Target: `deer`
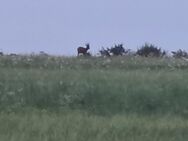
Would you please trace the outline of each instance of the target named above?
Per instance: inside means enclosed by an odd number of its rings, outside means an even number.
[[[88,44],[86,44],[86,48],[82,47],[78,47],[77,49],[78,55],[79,57],[80,54],[87,55],[87,51],[90,49],[90,45]]]

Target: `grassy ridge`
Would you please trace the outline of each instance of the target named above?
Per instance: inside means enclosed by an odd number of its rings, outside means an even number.
[[[121,141],[125,140],[132,141],[148,141],[152,140],[157,141],[166,141],[187,140],[188,124],[188,105],[187,101],[188,97],[188,63],[184,61],[170,58],[165,59],[128,57],[104,58],[69,58],[41,56],[0,56],[0,140],[7,141],[28,141],[32,140],[41,141],[60,140],[75,141]]]
[[[45,56],[41,56],[43,55],[37,56],[25,56],[21,55],[19,56],[0,56],[0,67],[3,68],[14,68],[35,69],[50,69],[59,70],[65,69],[65,70],[69,69],[76,70],[87,70],[87,69],[91,70],[96,68],[99,69],[107,70],[118,69],[134,70],[134,69],[138,70],[143,69],[152,69],[150,70],[159,69],[167,69],[171,70],[178,69],[188,69],[188,63],[185,61],[179,59],[169,58],[154,58],[132,57],[131,56],[115,57],[106,58],[100,57],[88,57],[90,58],[84,57],[67,57]]]
[[[16,63],[13,67],[8,66],[0,70],[1,75],[0,78],[0,109],[15,110],[24,107],[33,107],[43,109],[52,109],[58,110],[62,108],[67,108],[87,111],[92,113],[105,115],[127,113],[154,114],[173,114],[187,116],[188,114],[188,104],[186,100],[188,97],[188,76],[186,67],[187,63],[182,61],[182,62],[178,64],[178,60],[173,60],[168,62],[172,67],[166,66],[167,60],[147,59],[142,57],[142,61],[138,60],[131,64],[124,58],[102,59],[104,58],[81,58],[77,60],[74,58],[65,59],[63,62],[69,66],[68,67],[64,66],[58,69],[51,66],[51,63],[47,64],[45,68],[32,67],[36,64],[31,63],[29,69],[23,65],[22,58],[20,61],[17,57]],[[102,62],[107,62],[110,69],[108,69],[100,64]],[[54,61],[59,68],[58,60]],[[136,69],[138,64],[143,67]],[[159,65],[154,66],[154,61]],[[42,64],[46,62],[35,62]],[[14,58],[11,62],[15,62]],[[62,60],[65,58],[58,58]],[[69,61],[69,63],[65,63],[65,62]]]

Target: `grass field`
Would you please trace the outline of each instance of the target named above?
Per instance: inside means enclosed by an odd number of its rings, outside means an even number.
[[[70,57],[68,58],[63,57],[37,56],[0,56],[0,140],[5,141],[28,141],[32,140],[39,141],[57,141],[55,140],[75,141],[144,141],[150,140],[159,141],[182,141],[187,140],[188,136],[188,78],[188,62],[181,60],[170,58],[151,58],[129,57],[99,58]]]

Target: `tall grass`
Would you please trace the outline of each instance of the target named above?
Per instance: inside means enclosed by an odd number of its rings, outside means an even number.
[[[187,140],[188,122],[188,105],[187,101],[188,97],[188,62],[171,58],[151,58],[129,57],[97,58],[71,57],[71,58],[47,56],[0,56],[0,140],[6,141],[26,141],[33,140],[48,141],[52,140],[83,141],[121,141],[125,140],[132,141],[145,141],[149,140],[164,141]]]
[[[123,113],[155,114],[172,114],[188,116],[188,104],[186,100],[188,97],[188,85],[187,63],[183,61],[179,63],[180,60],[172,60],[166,59],[160,60],[143,58],[139,59],[131,58],[114,58],[110,59],[96,58],[51,58],[52,63],[47,62],[46,67],[41,64],[46,63],[47,58],[38,62],[36,60],[27,67],[24,66],[23,59],[16,58],[15,60],[10,60],[10,64],[16,60],[17,64],[12,65],[5,65],[0,71],[0,110],[15,110],[24,107],[32,107],[51,110],[60,110],[65,107],[71,109],[82,110],[97,114],[107,115]],[[58,60],[59,59],[64,62],[62,67],[57,68],[62,65]],[[6,64],[4,60],[0,63]],[[37,66],[39,62],[42,66]]]
[[[53,114],[46,112],[42,112],[35,111],[25,114],[21,113],[17,114],[11,113],[13,114],[0,114],[0,140],[7,141],[71,141],[125,141],[123,140],[132,141],[180,141],[186,141],[188,137],[188,120],[183,119],[176,117],[168,117],[168,116],[160,118],[156,117],[144,117],[133,115],[127,115],[121,116],[117,115],[112,117],[108,117],[90,116],[85,113],[79,112],[75,112],[60,114]]]
[[[102,57],[64,57],[58,56],[60,57],[53,56],[33,55],[29,56],[25,55],[26,56],[22,55],[18,56],[0,56],[0,67],[3,68],[14,68],[35,69],[53,69],[57,70],[68,69],[77,70],[96,69],[94,68],[106,70],[117,69],[124,69],[128,70],[139,69],[137,70],[144,69],[171,69],[169,70],[178,69],[188,69],[188,64],[187,62],[180,59],[175,59],[170,57],[168,58],[157,58],[147,57],[149,58],[139,57],[129,56],[104,58]]]

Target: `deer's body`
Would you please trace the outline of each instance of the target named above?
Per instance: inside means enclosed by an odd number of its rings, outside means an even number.
[[[78,56],[81,54],[86,55],[88,50],[90,49],[89,44],[86,44],[86,48],[82,47],[79,47],[77,48]]]

